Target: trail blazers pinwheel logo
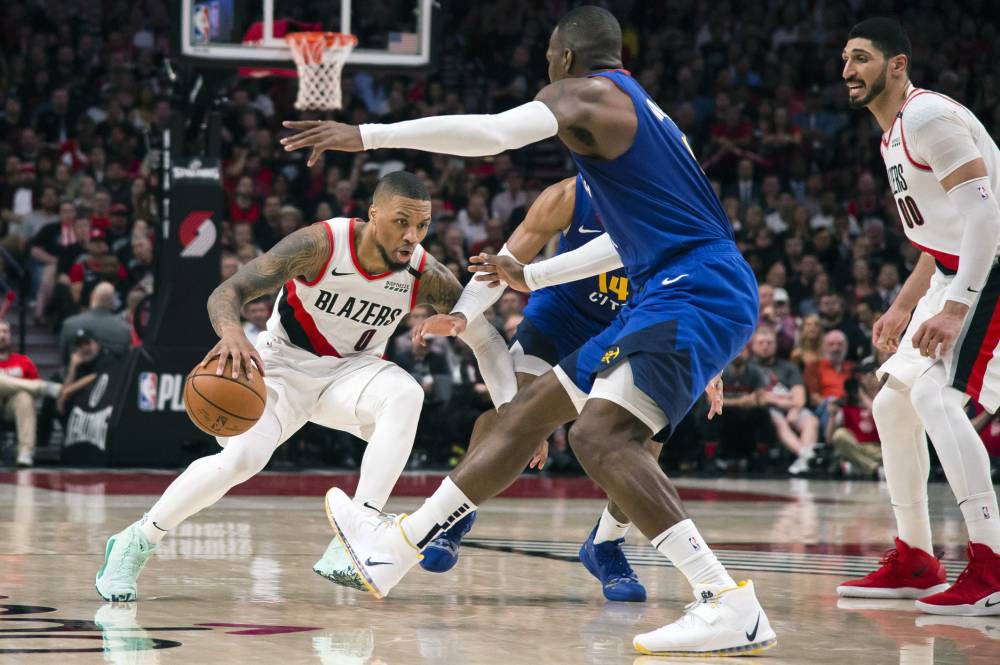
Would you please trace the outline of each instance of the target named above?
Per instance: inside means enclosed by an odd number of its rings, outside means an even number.
[[[188,258],[204,257],[216,243],[217,233],[211,211],[194,211],[187,215],[180,226],[179,237],[182,247],[181,256]]]

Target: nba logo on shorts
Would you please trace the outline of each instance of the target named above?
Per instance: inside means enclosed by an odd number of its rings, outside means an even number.
[[[138,378],[138,407],[140,411],[153,412],[156,408],[158,380],[157,374],[148,372],[141,372]]]
[[[694,550],[700,550],[700,545],[695,537],[689,537],[689,542]]]
[[[983,514],[985,519],[990,519],[991,517],[990,511],[988,506],[983,506],[982,508],[982,512]]]

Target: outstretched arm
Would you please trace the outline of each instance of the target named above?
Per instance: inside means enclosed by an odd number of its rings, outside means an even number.
[[[213,327],[221,339],[202,361],[202,366],[207,366],[212,359],[218,357],[217,375],[221,375],[228,358],[233,358],[233,378],[238,377],[241,367],[251,377],[253,364],[263,373],[263,362],[247,338],[240,322],[240,310],[245,303],[260,296],[273,293],[289,280],[300,277],[310,280],[321,270],[330,252],[330,241],[326,229],[319,223],[295,232],[280,241],[269,251],[251,261],[215,289],[208,300],[208,311]]]
[[[569,78],[547,85],[532,101],[499,114],[479,114],[436,116],[388,124],[365,124],[357,126],[329,121],[285,121],[282,126],[299,132],[280,141],[288,151],[311,147],[308,165],[312,166],[325,150],[335,150],[352,152],[382,148],[411,149],[471,157],[492,155],[540,141],[560,133],[574,146],[579,145],[586,154],[596,146],[593,133],[586,127],[602,107],[600,96],[608,91],[607,84],[584,78]]]
[[[605,233],[575,250],[538,262],[524,266],[508,257],[496,255],[482,255],[470,258],[469,271],[480,273],[473,279],[487,283],[493,288],[505,282],[517,290],[528,292],[555,285],[587,278],[605,272],[610,272],[622,267],[623,263],[609,235]]]
[[[571,224],[576,198],[576,178],[568,178],[545,189],[531,206],[525,218],[515,230],[499,253],[500,256],[507,256],[522,265],[531,261],[553,236],[565,230]],[[452,312],[454,316],[440,315],[426,319],[422,325],[422,331],[438,334],[450,334],[442,326],[455,326],[464,327],[464,322],[480,315],[500,298],[504,289],[491,288],[483,282],[471,280],[467,285]],[[451,321],[454,317],[462,320]]]
[[[495,407],[498,408],[512,399],[517,389],[512,360],[502,336],[482,315],[470,319],[466,328],[457,334],[473,351]],[[430,305],[440,312],[449,312],[456,304],[463,289],[453,273],[428,254],[424,272],[421,277],[416,302]],[[424,344],[422,337],[414,334],[414,344]]]

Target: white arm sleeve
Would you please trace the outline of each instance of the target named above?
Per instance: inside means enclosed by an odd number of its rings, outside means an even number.
[[[957,301],[971,306],[984,286],[996,259],[998,245],[1000,241],[1000,208],[986,176],[964,182],[948,191],[948,197],[965,222],[959,253],[959,267],[947,289],[946,300]]]
[[[465,331],[458,336],[472,349],[492,400],[496,409],[512,400],[517,391],[517,386],[512,357],[502,336],[483,316],[477,316],[469,320]]]
[[[480,315],[497,301],[507,288],[507,284],[501,280],[499,287],[490,287],[488,282],[478,281],[474,277],[466,286],[452,310],[452,314],[462,313],[469,322]],[[499,255],[511,257],[516,261],[506,244],[499,250]]]
[[[960,166],[982,156],[972,134],[972,130],[963,115],[961,109],[952,103],[936,99],[929,99],[926,103],[919,99],[913,103],[917,108],[908,108],[904,118],[904,135],[909,147],[911,156],[918,161],[930,167],[939,181],[944,179]]]
[[[605,233],[575,250],[535,263],[524,266],[524,278],[529,288],[533,291],[549,286],[574,281],[617,269],[624,265],[609,235]]]
[[[558,131],[558,122],[551,110],[541,101],[533,101],[499,114],[485,115],[457,115],[429,117],[389,124],[361,124],[359,128],[364,148],[368,150],[380,148],[401,148],[463,156],[486,156],[521,147],[554,136]]]

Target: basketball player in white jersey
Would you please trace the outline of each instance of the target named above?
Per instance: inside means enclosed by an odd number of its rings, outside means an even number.
[[[431,205],[428,191],[414,175],[400,171],[385,176],[377,186],[367,222],[337,217],[295,232],[219,286],[208,300],[209,315],[220,340],[202,364],[217,363],[219,375],[230,356],[233,360],[233,376],[261,370],[267,389],[266,407],[260,420],[246,433],[220,441],[222,452],[196,460],[175,480],[145,516],[108,540],[105,561],[96,578],[97,591],[107,601],[135,601],[138,574],[160,540],[183,520],[217,502],[226,493],[264,468],[276,448],[308,421],[354,434],[367,441],[355,501],[379,515],[409,457],[425,392],[410,374],[381,356],[399,321],[419,302],[448,313],[463,291],[455,276],[419,246],[430,225]],[[501,335],[482,317],[475,318],[462,336],[475,353],[496,406],[510,401],[516,389],[511,360]],[[240,324],[240,308],[246,302],[281,289],[273,315],[253,347]]]
[[[916,607],[928,613],[959,615],[1000,615],[1000,520],[987,452],[963,409],[971,396],[992,413],[1000,406],[1000,361],[996,357],[1000,335],[1000,268],[996,267],[1000,232],[1000,151],[978,119],[966,108],[944,95],[915,87],[909,80],[910,41],[896,20],[873,17],[853,27],[843,53],[843,74],[853,108],[868,107],[884,131],[881,149],[906,237],[924,253],[893,304],[873,328],[873,344],[895,354],[878,370],[885,383],[873,403],[873,415],[881,437],[885,472],[898,530],[896,544],[877,571],[837,587],[844,596],[917,598]],[[940,562],[933,556],[926,487],[930,463],[925,434],[930,437],[964,517],[969,536],[967,569],[950,587]]]

